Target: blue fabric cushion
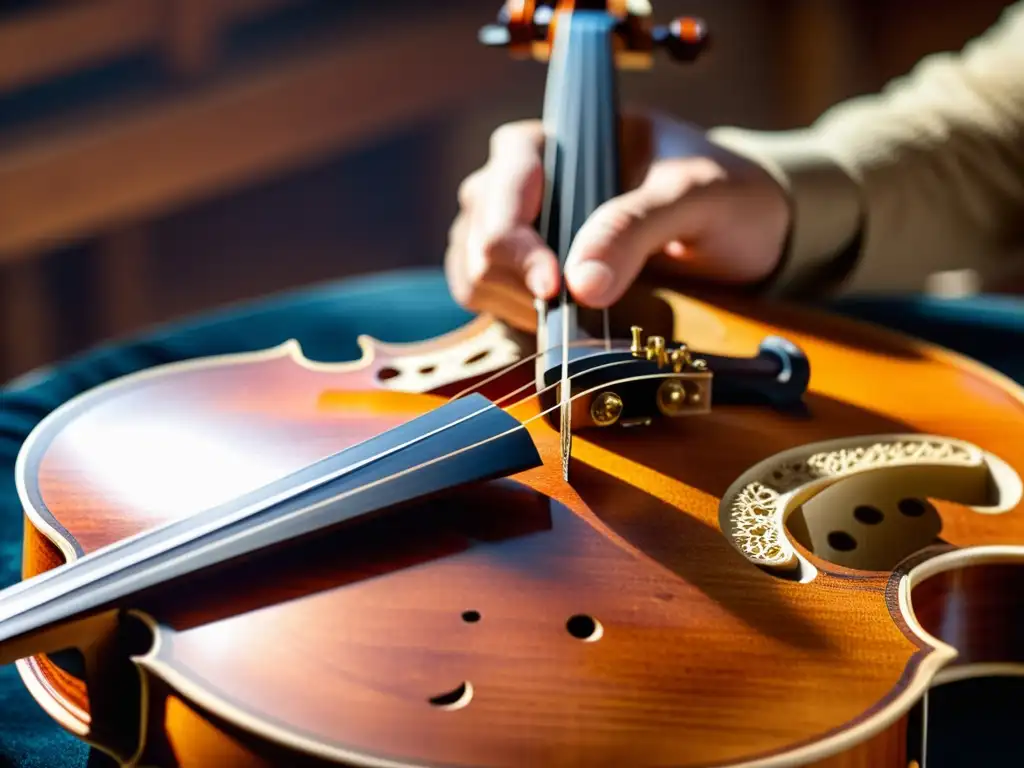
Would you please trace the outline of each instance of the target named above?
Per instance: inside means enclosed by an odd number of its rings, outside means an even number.
[[[391,342],[414,341],[436,336],[463,324],[472,318],[451,301],[441,272],[430,270],[392,273],[334,283],[236,306],[184,323],[156,329],[137,338],[100,347],[60,365],[21,378],[0,392],[0,588],[18,581],[20,572],[22,514],[13,483],[13,466],[21,443],[40,419],[69,398],[113,378],[156,365],[197,357],[263,349],[297,338],[309,359],[331,362],[358,358],[357,334],[366,334]],[[1024,380],[1024,357],[1018,351],[1024,348],[1024,313],[1020,302],[990,298],[950,301],[906,297],[894,299],[850,299],[832,306],[834,310],[927,338],[980,359],[1020,381]],[[28,695],[13,667],[0,668],[0,766],[31,767],[105,765],[107,760],[58,728]],[[929,768],[955,765],[955,754],[949,749],[933,752]],[[983,762],[978,729],[986,724],[971,724],[975,740],[971,747],[976,762]],[[953,713],[960,698],[948,696]],[[988,728],[999,724],[989,719]]]
[[[828,307],[833,311],[900,331],[962,353],[986,364],[1019,382],[1024,381],[1024,300],[1006,296],[984,296],[959,299],[949,299],[911,295],[892,297],[852,297],[834,302]]]

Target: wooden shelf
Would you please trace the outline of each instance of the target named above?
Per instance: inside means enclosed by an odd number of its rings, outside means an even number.
[[[222,28],[302,2],[298,0],[189,0],[174,3],[163,0],[72,0],[58,4],[44,3],[0,20],[0,95],[127,55],[155,47],[166,47],[171,57],[179,47],[184,60],[195,56],[196,33],[204,29]]]
[[[385,25],[374,31],[365,29],[356,37],[342,35],[239,73],[210,78],[202,87],[157,97],[145,104],[106,107],[101,118],[66,118],[74,130],[55,129],[8,142],[0,152],[0,261],[25,258],[63,242],[89,236],[125,222],[153,216],[282,173],[354,146],[360,141],[444,111],[459,102],[468,103],[491,87],[508,63],[500,55],[482,56],[475,52],[474,20],[461,15],[434,17],[395,28]]]
[[[58,307],[45,286],[46,256],[68,246],[92,242],[102,301],[111,305],[102,322],[110,333],[131,331],[154,286],[143,277],[153,270],[149,223],[281,178],[291,177],[382,142],[390,136],[439,119],[493,94],[494,84],[518,75],[520,65],[476,42],[481,15],[469,0],[450,0],[427,7],[405,0],[394,7],[362,9],[307,0],[66,0],[0,16],[0,108],[7,108],[0,130],[0,380],[49,362],[57,355]],[[80,75],[100,72],[102,87],[78,86]],[[136,81],[140,53],[152,75],[140,86]],[[128,71],[127,87],[116,73]]]

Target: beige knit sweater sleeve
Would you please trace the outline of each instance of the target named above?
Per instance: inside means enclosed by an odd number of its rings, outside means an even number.
[[[956,54],[933,54],[904,77],[889,84],[881,93],[837,105],[806,130],[769,133],[722,127],[709,132],[714,141],[755,160],[771,171],[790,193],[794,217],[789,249],[773,284],[781,295],[921,290],[932,273],[961,269],[975,269],[986,287],[1024,269],[1024,1],[1007,8],[997,25]]]

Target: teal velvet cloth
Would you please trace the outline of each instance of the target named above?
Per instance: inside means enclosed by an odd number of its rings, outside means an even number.
[[[358,358],[357,334],[367,334],[392,343],[433,337],[466,323],[471,317],[451,301],[441,273],[430,270],[387,274],[341,282],[234,307],[185,323],[155,330],[138,338],[98,348],[61,365],[32,374],[10,384],[0,395],[0,588],[19,579],[22,514],[13,483],[13,467],[18,449],[29,432],[46,414],[71,397],[111,379],[152,366],[189,358],[263,349],[297,338],[309,358],[327,363]],[[835,310],[912,333],[971,355],[1024,382],[1024,306],[1021,302],[988,298],[954,301],[911,299],[852,299],[833,306]],[[103,765],[107,761],[58,728],[27,694],[12,666],[0,670],[0,766],[33,767]]]

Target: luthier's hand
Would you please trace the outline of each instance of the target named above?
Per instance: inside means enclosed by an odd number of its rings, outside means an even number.
[[[622,144],[623,183],[627,192],[599,207],[580,230],[566,262],[565,277],[570,293],[582,305],[599,308],[615,303],[647,264],[669,272],[731,283],[748,283],[766,277],[778,263],[790,225],[790,211],[785,192],[764,169],[708,141],[702,131],[663,115],[644,114],[625,117]],[[446,262],[447,281],[456,300],[467,309],[490,313],[525,329],[535,326],[534,298],[554,298],[561,287],[557,259],[533,228],[542,206],[544,175],[542,163],[544,136],[539,120],[504,125],[493,134],[488,162],[464,181],[459,191],[460,212],[450,231]]]

